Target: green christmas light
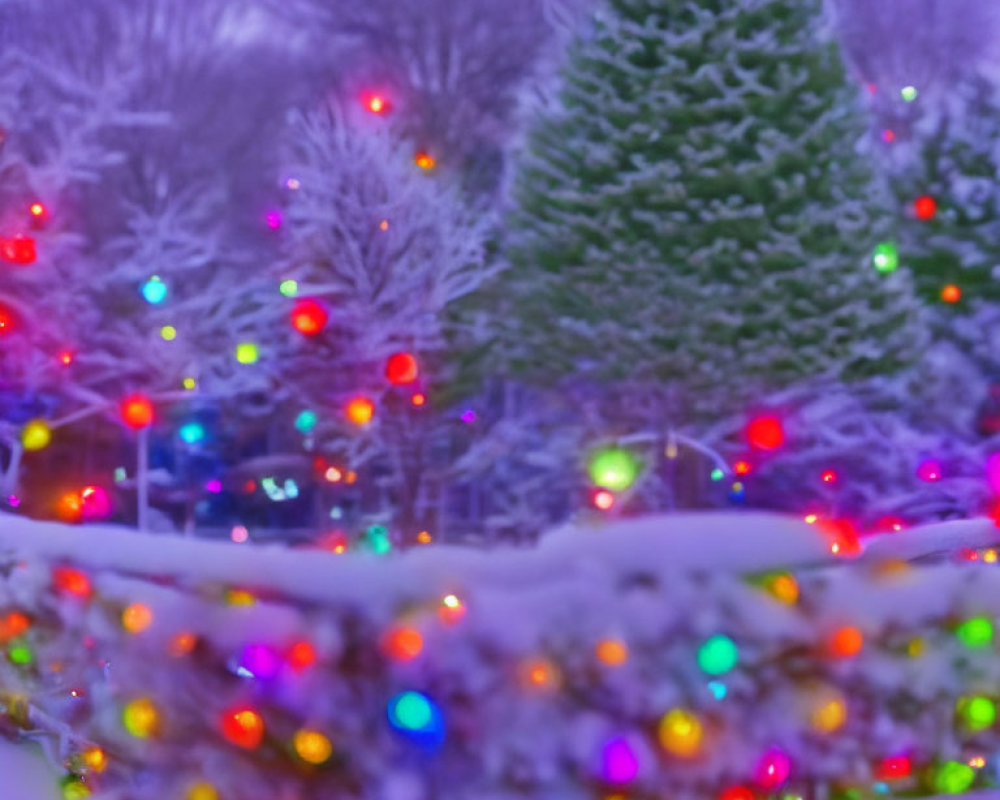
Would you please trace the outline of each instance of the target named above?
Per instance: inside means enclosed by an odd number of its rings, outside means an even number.
[[[279,290],[282,295],[286,297],[293,297],[297,296],[298,290],[298,284],[296,280],[288,279],[282,281],[279,286]]]
[[[392,548],[387,529],[381,525],[372,525],[367,532],[368,543],[372,550],[375,554],[383,555],[389,553]]]
[[[316,412],[310,409],[306,409],[299,413],[295,421],[294,425],[297,430],[304,435],[309,435],[314,431],[318,423],[318,416]]]
[[[974,769],[965,763],[950,761],[939,766],[934,778],[934,784],[937,791],[944,794],[960,794],[966,792],[975,781],[976,773]]]
[[[712,481],[721,481],[725,476],[724,472],[721,468],[715,467],[712,471],[710,476]]]
[[[735,667],[738,661],[738,649],[733,640],[724,635],[715,635],[702,644],[698,651],[697,658],[699,667],[706,673],[713,676],[720,676],[729,672]]]
[[[11,662],[18,665],[30,665],[34,660],[33,654],[30,648],[23,644],[12,644],[8,651],[8,657]]]
[[[988,619],[983,617],[978,617],[967,620],[960,624],[956,630],[956,637],[967,647],[977,649],[987,647],[992,644],[994,631],[992,622]]]
[[[957,712],[966,727],[973,732],[983,731],[991,727],[996,719],[996,707],[993,701],[986,697],[976,696],[959,699],[957,706]]]
[[[909,103],[913,102],[917,99],[919,94],[917,88],[911,85],[909,85],[902,88],[900,94],[903,100]]]
[[[629,451],[617,448],[611,448],[598,451],[589,464],[589,474],[594,484],[615,492],[620,492],[629,488],[635,481],[640,469],[640,464],[634,455]]]
[[[879,273],[886,274],[893,272],[899,267],[899,255],[896,243],[889,241],[879,243],[873,251],[872,260],[874,267]]]

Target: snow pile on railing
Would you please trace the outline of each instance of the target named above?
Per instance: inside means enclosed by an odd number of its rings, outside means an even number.
[[[0,666],[3,733],[38,738],[66,772],[63,796],[169,800],[307,800],[329,798],[404,800],[654,798],[855,797],[956,792],[996,786],[1000,732],[995,720],[1000,671],[993,621],[1000,616],[1000,573],[989,550],[976,562],[913,566],[896,560],[900,547],[911,558],[998,542],[991,521],[950,523],[877,541],[857,560],[838,559],[822,529],[786,517],[748,514],[663,517],[555,532],[535,550],[476,550],[435,546],[401,555],[337,554],[202,542],[99,528],[67,529],[0,515],[0,638],[7,657]]]

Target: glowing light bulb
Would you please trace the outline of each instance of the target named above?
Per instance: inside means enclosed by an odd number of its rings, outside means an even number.
[[[839,658],[851,658],[857,656],[862,650],[864,643],[864,636],[858,628],[851,626],[845,626],[836,630],[828,640],[828,649],[831,654]]]
[[[174,341],[177,337],[177,329],[171,325],[165,325],[160,330],[160,334],[162,339],[169,342]]]
[[[932,459],[926,459],[919,464],[916,471],[916,475],[921,481],[928,482],[936,482],[941,479],[943,472],[942,466],[939,461]]]
[[[956,635],[963,645],[971,649],[981,649],[989,646],[993,643],[994,631],[992,621],[985,617],[978,617],[969,619],[961,623],[956,630]]]
[[[893,272],[899,267],[899,254],[898,249],[895,243],[890,241],[878,243],[873,252],[872,261],[875,268],[879,273],[886,274]]]
[[[287,279],[281,282],[279,286],[279,290],[282,295],[286,297],[293,298],[297,295],[298,289],[298,284],[297,280]]]
[[[195,634],[188,632],[181,632],[172,637],[168,646],[168,652],[171,657],[176,658],[182,658],[192,653],[197,645],[198,639]]]
[[[750,446],[763,451],[770,451],[781,447],[785,440],[785,433],[780,419],[775,416],[767,415],[754,418],[745,426],[744,435],[746,440]]]
[[[28,422],[21,431],[21,441],[23,448],[27,451],[39,451],[48,447],[52,439],[52,431],[47,422],[40,419],[36,419]]]
[[[40,202],[35,202],[30,205],[29,210],[30,215],[37,219],[43,218],[46,214],[46,207]]]
[[[153,423],[154,411],[152,403],[148,397],[142,394],[134,394],[125,398],[120,405],[120,414],[126,425],[134,430],[138,430],[149,427]]]
[[[141,291],[143,297],[149,304],[154,305],[160,304],[166,300],[168,293],[168,287],[158,276],[154,275],[142,286]]]
[[[295,673],[300,673],[313,666],[318,662],[318,655],[314,646],[306,641],[301,641],[294,644],[288,652],[286,659],[289,665]]]
[[[758,785],[765,789],[775,789],[781,786],[788,780],[791,770],[791,762],[787,754],[778,748],[772,748],[765,752],[759,761],[755,770],[755,779]]]
[[[720,634],[711,637],[700,646],[697,656],[698,666],[707,674],[714,676],[719,676],[725,674],[734,669],[738,662],[738,650],[736,644],[729,637]]]
[[[967,791],[976,780],[976,771],[968,765],[954,760],[940,765],[934,776],[934,786],[937,791],[943,794],[961,794]]]
[[[316,299],[306,298],[297,302],[291,312],[291,318],[292,326],[302,335],[311,337],[320,334],[328,322],[329,315],[325,308]]]
[[[386,363],[385,374],[389,382],[395,385],[404,385],[415,382],[419,375],[419,367],[416,359],[410,352],[398,352],[389,356]]]
[[[592,458],[589,465],[589,474],[594,484],[604,489],[615,492],[622,492],[629,488],[635,481],[638,476],[641,466],[638,460],[630,451],[618,448],[609,448],[597,452]]]
[[[739,460],[733,464],[733,469],[736,474],[742,476],[749,475],[752,470],[752,466],[747,460]]]
[[[383,218],[379,224],[379,229],[383,232],[387,232],[390,226],[389,220]]]
[[[595,653],[598,660],[602,663],[609,666],[619,666],[625,663],[628,658],[628,649],[624,642],[616,639],[606,639],[599,642],[595,649]]]
[[[821,478],[822,482],[826,484],[834,484],[838,482],[838,476],[837,472],[831,469],[832,470],[826,470],[822,473]]]
[[[316,412],[310,409],[307,409],[300,412],[295,419],[294,426],[302,435],[309,435],[314,431],[318,424],[318,416]]]
[[[918,98],[919,94],[918,90],[913,85],[906,85],[900,91],[900,95],[904,101],[909,103],[913,102]]]
[[[205,782],[200,782],[191,786],[186,796],[185,800],[221,800],[218,792],[212,784]]]
[[[632,782],[637,777],[640,765],[638,757],[626,738],[622,737],[614,737],[604,744],[601,755],[601,776],[606,782],[614,784],[626,784]]]
[[[346,407],[345,412],[348,420],[354,424],[360,426],[364,426],[371,422],[374,415],[375,409],[374,403],[366,397],[359,396],[350,400]]]
[[[916,217],[922,221],[929,221],[933,219],[937,212],[937,203],[935,199],[927,194],[916,199],[913,204],[913,210]]]
[[[249,342],[242,342],[237,345],[235,349],[235,356],[238,363],[245,365],[251,365],[256,363],[259,359],[259,350],[256,344]]]
[[[675,757],[688,759],[696,757],[701,753],[704,731],[703,726],[697,715],[687,709],[673,709],[663,716],[659,725],[659,738],[662,748]]]
[[[436,705],[428,696],[416,691],[407,691],[396,695],[388,703],[387,714],[391,727],[415,743],[427,746],[437,746],[444,738],[444,722],[440,711]]]
[[[231,540],[235,543],[241,544],[247,542],[249,538],[249,531],[244,525],[235,525],[231,531]]]
[[[940,297],[942,301],[949,304],[954,304],[959,302],[962,297],[962,291],[960,287],[954,284],[948,284],[942,288]]]
[[[195,378],[191,377],[185,377],[182,382],[183,388],[188,391],[194,391],[197,387],[197,382]]]
[[[432,543],[433,537],[429,531],[423,530],[418,533],[417,538],[418,543],[425,545]]]
[[[423,649],[423,639],[420,633],[416,629],[405,627],[398,627],[390,630],[382,640],[382,650],[390,657],[400,661],[409,661],[418,657]]]
[[[142,698],[131,702],[123,709],[122,723],[128,733],[137,738],[147,739],[157,735],[160,729],[160,715],[157,706],[149,698]]]
[[[52,585],[60,593],[83,599],[89,598],[92,594],[92,588],[89,580],[83,572],[69,567],[55,567],[52,572]]]
[[[263,740],[265,729],[264,721],[256,711],[246,706],[237,706],[222,713],[220,720],[220,727],[223,737],[232,744],[242,749],[253,750],[260,746]]]
[[[956,711],[967,729],[972,732],[978,732],[991,728],[996,719],[996,704],[986,696],[961,697],[956,705]]]
[[[188,444],[195,444],[204,440],[206,436],[206,432],[204,426],[200,423],[196,421],[191,421],[182,425],[178,432],[178,435],[182,441]]]
[[[308,764],[319,765],[329,760],[333,752],[332,742],[323,734],[314,730],[305,729],[297,731],[292,742],[297,755]]]
[[[134,603],[126,607],[122,613],[122,625],[128,633],[137,634],[144,632],[153,624],[153,612],[149,607],[141,603]]]
[[[607,511],[611,509],[615,503],[615,497],[613,493],[606,490],[599,490],[594,493],[593,500],[594,506],[600,510]]]
[[[430,155],[424,152],[418,152],[414,159],[415,164],[420,168],[425,170],[429,170],[434,168],[436,164],[436,160]]]

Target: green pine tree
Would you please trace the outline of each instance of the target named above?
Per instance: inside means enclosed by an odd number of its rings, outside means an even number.
[[[919,160],[893,176],[893,188],[901,210],[901,262],[912,272],[919,297],[933,309],[932,319],[937,336],[953,340],[971,351],[992,351],[996,349],[984,337],[986,325],[981,324],[985,315],[996,318],[1000,294],[1000,196],[995,183],[1000,166],[996,143],[1000,130],[1000,97],[992,81],[980,77],[961,86],[950,99],[952,107],[939,114],[925,115],[924,127],[931,130],[918,131]],[[933,200],[933,215],[917,215],[917,200]]]
[[[558,113],[541,121],[531,138],[516,184],[517,207],[506,246],[511,265],[500,288],[505,307],[492,366],[530,381],[554,383],[565,377],[656,382],[674,386],[686,407],[712,399],[713,412],[767,390],[819,375],[848,380],[893,371],[908,360],[914,344],[914,308],[904,274],[880,274],[872,265],[873,248],[888,235],[884,201],[866,159],[857,151],[865,126],[834,43],[818,38],[820,2],[798,0],[611,0],[589,37],[574,46]]]

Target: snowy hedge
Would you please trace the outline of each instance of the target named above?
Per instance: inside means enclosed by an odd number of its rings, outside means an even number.
[[[1000,581],[989,521],[949,523],[877,541],[857,560],[837,559],[822,528],[786,518],[750,514],[664,517],[590,530],[557,530],[535,550],[476,550],[436,547],[390,556],[293,551],[149,536],[102,528],[66,529],[0,515],[0,550],[4,550],[0,634],[7,656],[0,666],[4,732],[13,738],[36,737],[65,769],[64,796],[137,800],[500,799],[848,797],[961,791],[996,786],[1000,729],[994,721],[1000,674],[993,624],[1000,615]],[[979,560],[916,565],[897,560],[951,551],[959,544]]]

